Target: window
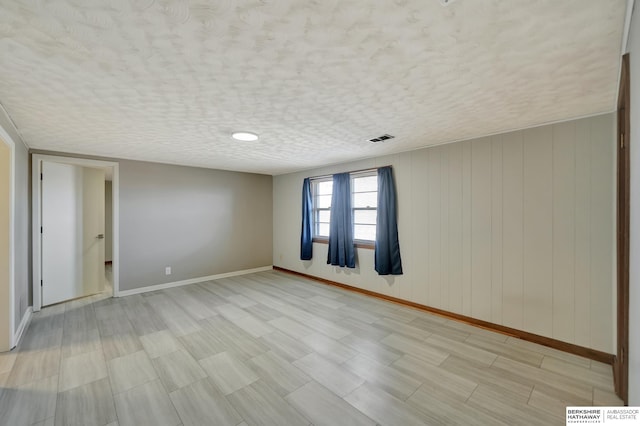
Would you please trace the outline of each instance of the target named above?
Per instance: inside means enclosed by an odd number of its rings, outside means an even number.
[[[354,240],[375,241],[376,237],[377,198],[377,174],[372,175],[358,175],[352,176],[351,184],[353,217],[354,229]]]
[[[327,238],[329,237],[330,210],[332,195],[333,182],[332,179],[325,179],[321,180],[316,180],[312,182],[314,228],[314,237]]]
[[[364,173],[353,173],[351,177],[352,209],[354,228],[354,241],[375,242],[376,234],[377,200],[377,174],[375,170]],[[312,180],[314,228],[314,238],[325,240],[329,237],[331,203],[333,184],[331,177]]]

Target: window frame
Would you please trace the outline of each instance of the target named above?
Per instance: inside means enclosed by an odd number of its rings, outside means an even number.
[[[356,210],[361,211],[376,211],[376,224],[373,226],[377,226],[377,211],[378,207],[369,207],[371,206],[363,207],[354,207],[355,194],[360,193],[375,193],[377,198],[378,189],[376,184],[376,190],[374,191],[366,191],[354,192],[354,180],[358,178],[362,178],[374,176],[376,177],[376,182],[377,184],[377,170],[373,170],[360,172],[354,172],[350,173],[352,191],[351,189],[352,209],[351,207],[353,226],[354,224],[354,243],[358,246],[364,246],[374,248],[376,240],[367,240],[355,238],[355,214]],[[369,225],[368,223],[363,225]]]
[[[317,207],[317,200],[319,195],[318,192],[318,183],[332,181],[332,177],[325,177],[321,178],[312,178],[311,181],[312,209],[313,221],[313,235],[312,242],[328,243],[329,236],[319,235],[319,224],[324,222],[319,222],[320,211],[328,211],[330,215],[331,205],[327,208],[323,208]]]
[[[329,236],[319,235],[319,223],[326,223],[324,222],[319,222],[320,211],[331,211],[331,205],[327,208],[321,208],[317,207],[318,191],[318,184],[321,182],[332,181],[332,176],[322,176],[324,177],[311,178],[311,191],[313,206],[313,236],[312,241],[316,243],[328,244],[329,240]],[[376,223],[377,221],[377,211],[378,207],[353,207],[354,197],[353,185],[354,179],[372,176],[377,176],[377,169],[373,169],[363,171],[349,172],[351,183],[351,192],[352,206],[351,211],[355,234],[355,211],[376,211]],[[376,240],[366,240],[354,238],[354,244],[357,248],[374,249]],[[357,193],[374,192],[377,194],[377,187],[375,191],[363,191]]]

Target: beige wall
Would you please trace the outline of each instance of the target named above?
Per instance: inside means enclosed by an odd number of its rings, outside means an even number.
[[[10,197],[11,173],[10,150],[9,146],[0,139],[0,353],[11,349],[10,324],[10,250],[10,208],[9,204]]]
[[[303,172],[274,177],[274,265],[306,273],[407,300],[603,351],[613,353],[614,236],[613,195],[614,116],[609,114],[590,118]],[[405,275],[394,278],[376,276],[373,264],[373,250],[357,249],[358,267],[354,271],[326,265],[326,245],[314,243],[314,256],[311,262],[299,261],[302,181],[304,177],[378,166],[393,164],[398,192],[400,241]]]

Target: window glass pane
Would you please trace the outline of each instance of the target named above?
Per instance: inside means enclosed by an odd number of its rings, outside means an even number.
[[[377,192],[366,192],[364,193],[354,193],[353,206],[354,208],[361,207],[377,207]]]
[[[318,228],[318,234],[316,235],[325,236],[329,236],[329,224],[327,223],[319,223],[317,224]]]
[[[353,192],[377,191],[377,176],[372,176],[357,177],[353,179]]]
[[[376,233],[376,225],[354,225],[354,239],[363,240],[368,240],[375,241]]]
[[[317,190],[316,194],[321,195],[332,194],[332,190],[333,182],[332,180],[328,181],[321,181],[317,182]]]
[[[330,210],[322,210],[318,211],[318,221],[321,222],[330,222]]]
[[[332,196],[330,194],[328,195],[318,195],[316,198],[316,203],[315,207],[318,208],[329,208],[331,204],[331,200]]]
[[[333,183],[332,179],[322,180],[313,182],[314,187],[313,190],[314,198],[313,202],[314,204],[315,232],[313,236],[328,237],[329,233],[330,212]]]
[[[376,224],[376,218],[377,210],[354,210],[354,224]]]

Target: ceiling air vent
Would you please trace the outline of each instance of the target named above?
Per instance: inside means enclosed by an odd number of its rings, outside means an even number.
[[[385,141],[391,139],[395,138],[396,137],[388,134],[384,134],[384,135],[374,138],[367,140],[370,142],[376,143]]]

